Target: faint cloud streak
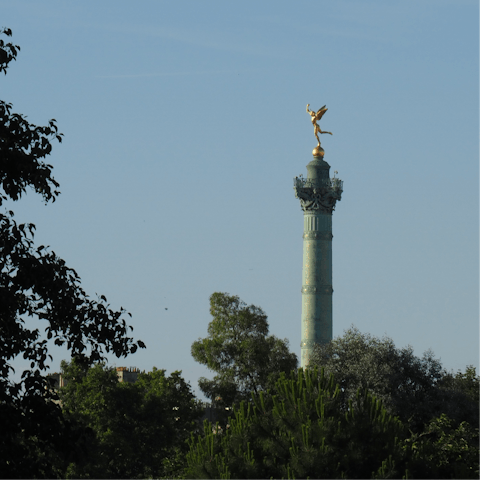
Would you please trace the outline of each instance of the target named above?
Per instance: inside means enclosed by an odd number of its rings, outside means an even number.
[[[279,50],[277,46],[266,46],[251,40],[247,34],[236,33],[230,29],[223,31],[202,30],[198,28],[194,30],[191,28],[187,29],[179,27],[156,27],[132,26],[102,25],[96,25],[97,28],[123,33],[162,38],[198,47],[233,53],[284,59],[290,56],[283,49]]]
[[[250,73],[251,71],[247,72],[242,70],[240,73],[238,70],[205,70],[201,71],[191,71],[169,72],[149,73],[127,74],[98,75],[96,75],[95,78],[145,78],[164,77],[185,76],[208,75],[237,75],[246,73]]]

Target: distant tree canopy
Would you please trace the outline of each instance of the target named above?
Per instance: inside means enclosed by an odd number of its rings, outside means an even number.
[[[193,394],[190,387],[181,376],[181,372],[174,372],[169,376],[162,370],[154,368],[151,372],[139,374],[136,383],[119,382],[116,371],[101,364],[86,369],[73,360],[70,364],[62,362],[62,372],[67,383],[59,392],[63,410],[67,418],[83,429],[82,455],[67,466],[65,476],[69,478],[155,478],[172,476],[180,473],[187,448],[186,441],[192,431],[198,428],[196,421],[203,414],[203,410]]]
[[[261,308],[246,304],[236,296],[216,292],[210,296],[210,312],[213,318],[208,327],[208,337],[194,341],[191,350],[193,358],[218,374],[211,380],[202,377],[199,381],[200,390],[211,400],[220,397],[225,404],[232,405],[250,397],[250,392],[257,393],[273,385],[281,372],[289,372],[297,368],[297,356],[289,351],[288,340],[282,340],[272,335],[268,335],[269,327],[266,315]]]
[[[97,300],[91,300],[81,287],[78,274],[53,252],[43,246],[35,246],[33,238],[35,228],[34,224],[16,224],[13,211],[0,212],[0,432],[0,470],[4,477],[21,478],[62,476],[54,465],[66,459],[72,450],[70,428],[65,422],[58,407],[47,399],[54,396],[46,377],[49,355],[47,339],[52,339],[56,345],[66,345],[74,357],[86,364],[102,360],[108,351],[119,357],[135,352],[138,347],[145,347],[141,341],[136,342],[129,336],[124,309],[112,310],[103,295]],[[52,176],[53,167],[44,161],[52,149],[52,142],[61,139],[55,120],[50,120],[47,126],[37,126],[29,123],[25,117],[12,111],[12,105],[0,99],[0,206],[7,200],[16,201],[30,188],[41,196],[46,203],[57,199],[59,183]],[[0,32],[0,71],[6,73],[10,63],[16,59],[20,47],[5,41],[2,35],[9,37],[13,32],[3,28]],[[11,362],[20,355],[30,362],[30,369],[24,371],[20,382],[13,382],[9,376],[14,370]],[[27,318],[41,321],[36,328],[26,327]]]
[[[368,334],[362,334],[355,328],[351,328],[341,336],[324,345],[317,345],[310,361],[311,367],[324,367],[326,372],[333,374],[339,383],[345,403],[355,397],[358,388],[367,389],[383,402],[389,413],[397,416],[415,432],[420,432],[429,421],[444,413],[458,424],[465,420],[473,426],[479,423],[479,402],[478,397],[479,379],[473,367],[468,367],[464,375],[460,372],[456,375],[447,373],[431,351],[425,352],[421,358],[414,355],[412,347],[402,348],[395,347],[393,340],[387,337],[380,339]]]

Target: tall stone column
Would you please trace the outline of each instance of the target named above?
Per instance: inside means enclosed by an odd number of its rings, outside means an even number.
[[[340,200],[343,189],[343,182],[337,178],[330,178],[329,171],[331,166],[323,160],[324,151],[320,148],[314,150],[315,157],[307,166],[307,178],[299,177],[294,178],[295,197],[299,199],[304,215],[303,254],[302,289],[302,313],[301,366],[306,367],[315,344],[321,344],[329,342],[332,338],[332,237],[332,215],[336,202]]]

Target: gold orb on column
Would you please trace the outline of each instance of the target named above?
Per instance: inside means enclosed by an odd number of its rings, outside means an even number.
[[[323,157],[324,155],[324,149],[320,146],[318,146],[313,149],[312,153],[314,157]]]

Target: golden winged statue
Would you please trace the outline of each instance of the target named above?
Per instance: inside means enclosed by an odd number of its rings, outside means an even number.
[[[325,105],[318,110],[317,112],[309,110],[309,104],[307,104],[306,111],[311,117],[312,124],[314,125],[314,133],[316,138],[318,142],[317,148],[320,148],[321,144],[319,134],[327,134],[334,135],[330,132],[326,131],[322,131],[317,123],[321,119],[328,109],[327,109]]]

